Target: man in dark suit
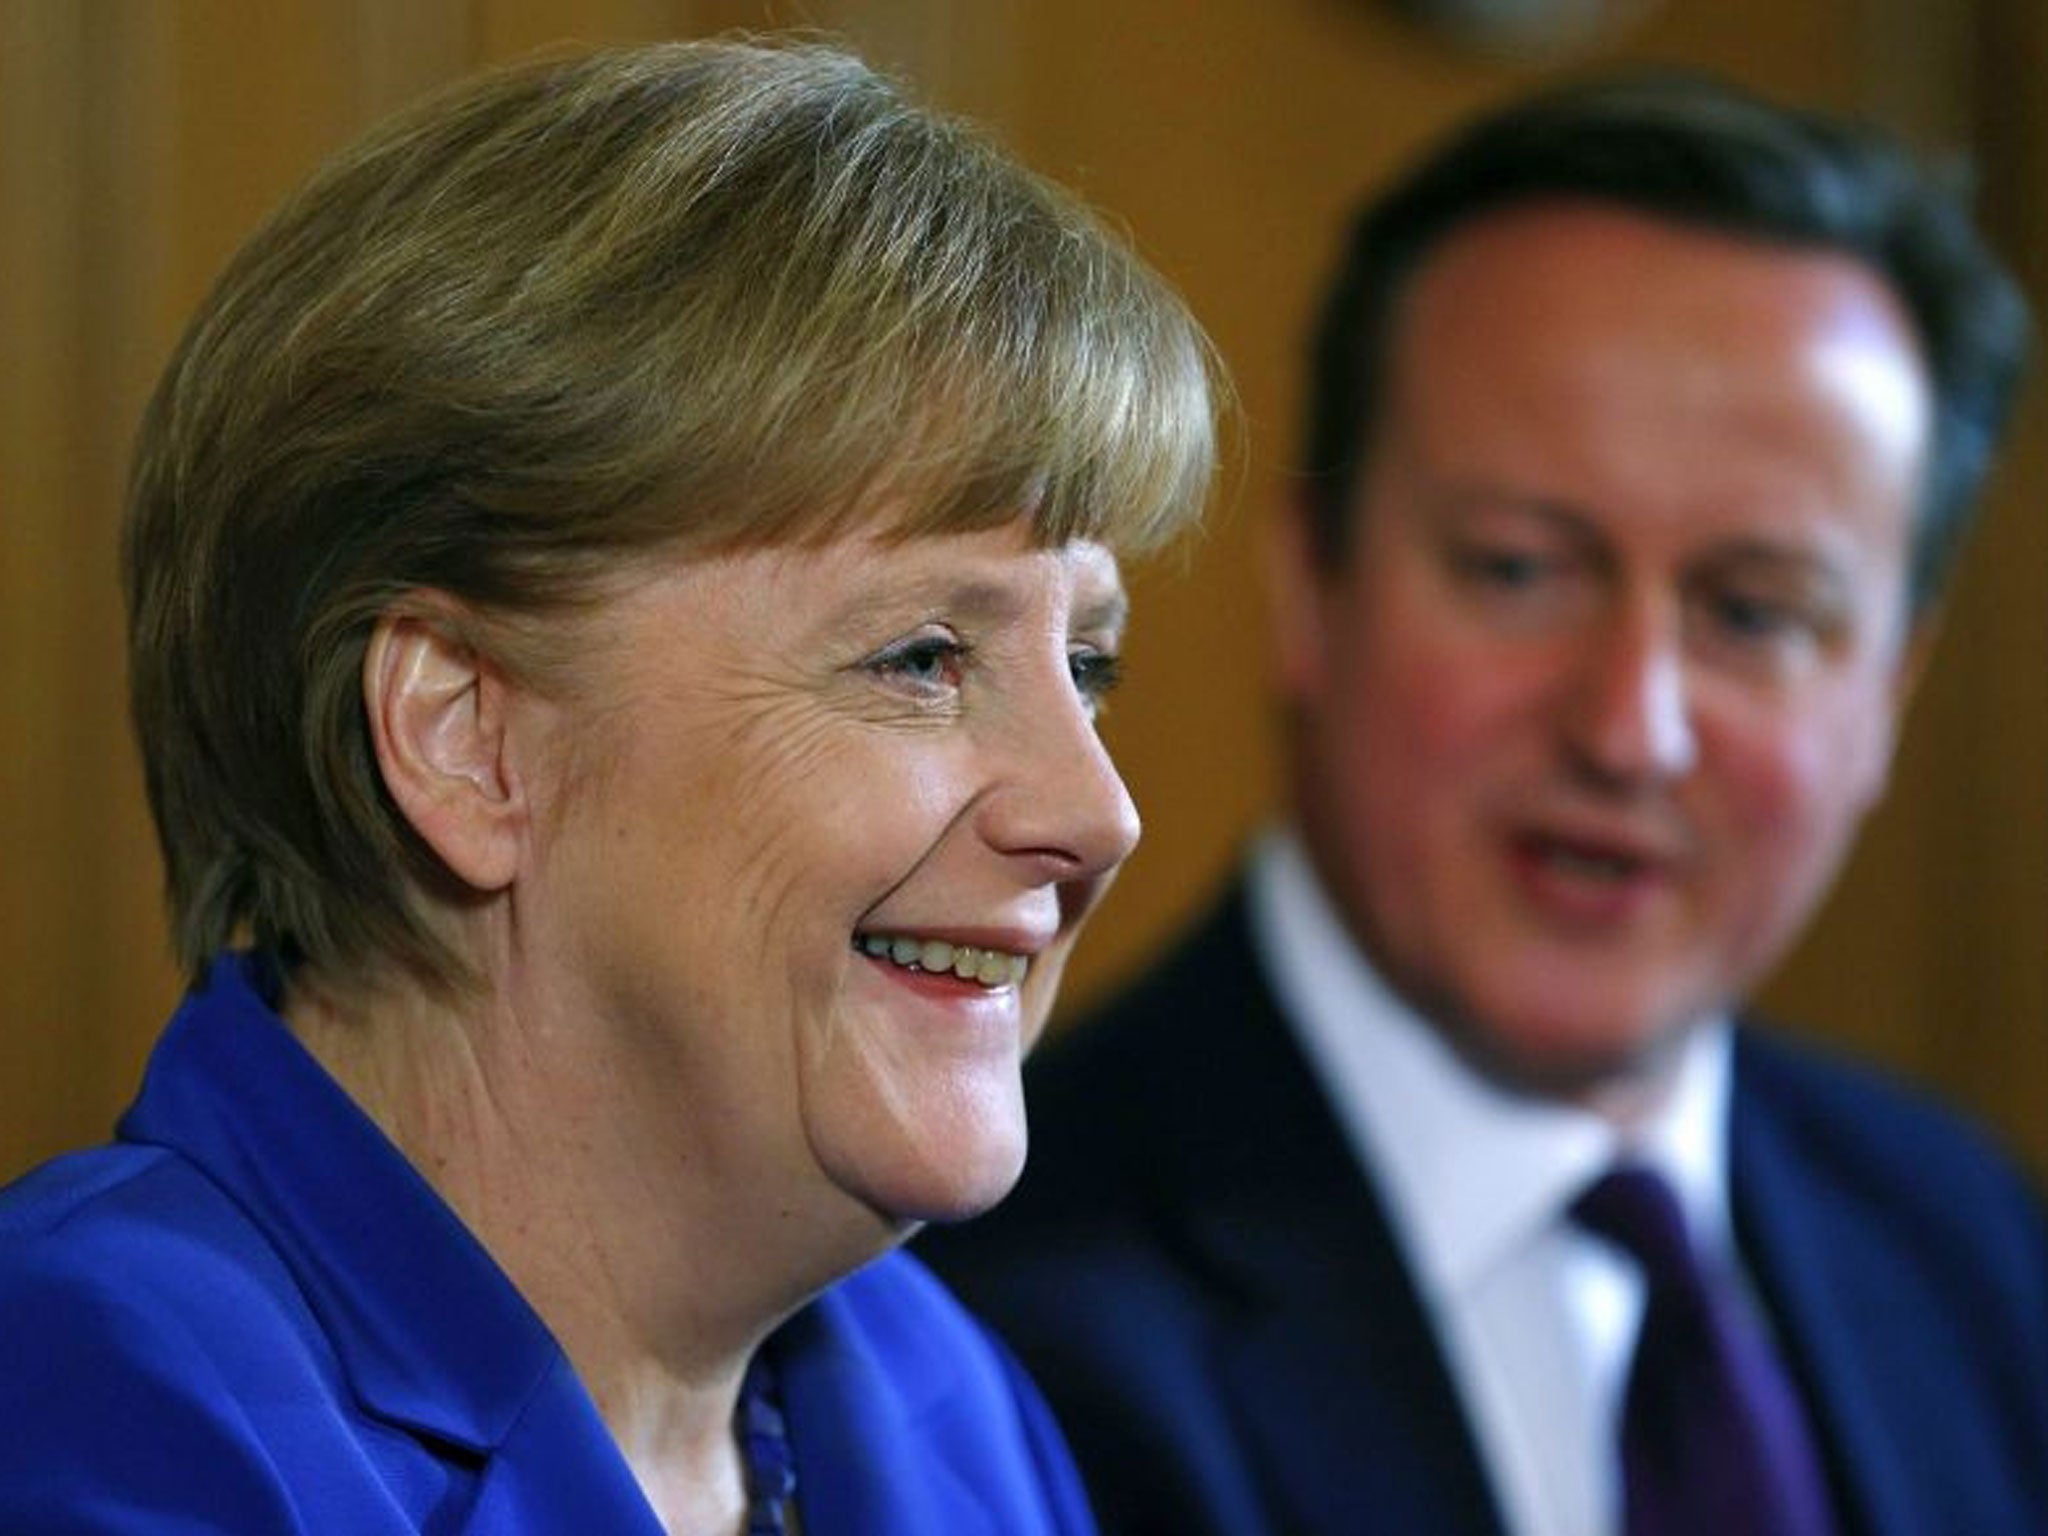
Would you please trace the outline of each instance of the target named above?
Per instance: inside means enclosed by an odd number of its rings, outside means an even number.
[[[1465,131],[1363,214],[1328,302],[1316,347],[1304,491],[1279,528],[1277,635],[1293,762],[1292,821],[1260,843],[1218,908],[1138,987],[1048,1051],[1031,1076],[1032,1161],[1018,1193],[990,1219],[927,1236],[925,1252],[1013,1341],[1053,1399],[1115,1532],[1575,1536],[1682,1529],[1989,1536],[2048,1531],[2048,1226],[2027,1183],[1970,1131],[1894,1087],[1755,1029],[1740,1002],[1800,932],[1884,787],[1901,710],[1932,633],[1931,615],[2006,414],[2026,340],[2025,308],[1951,196],[1887,141],[1699,81],[1589,84],[1514,106]],[[1670,1264],[1598,1212],[1611,1185],[1650,1190],[1678,1235]],[[1687,1293],[1737,1389],[1669,1343]]]

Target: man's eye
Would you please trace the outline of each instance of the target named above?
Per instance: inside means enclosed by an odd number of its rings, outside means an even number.
[[[1776,604],[1737,594],[1725,594],[1715,601],[1716,617],[1723,628],[1741,636],[1764,637],[1782,630],[1790,621],[1790,615]]]
[[[1467,579],[1485,585],[1506,589],[1517,589],[1531,586],[1545,574],[1552,564],[1547,557],[1530,552],[1504,548],[1471,547],[1458,551],[1455,568]]]
[[[923,690],[957,689],[962,682],[969,654],[967,644],[949,636],[924,636],[905,641],[885,650],[868,663],[868,670],[876,676],[903,682]]]
[[[1121,656],[1105,651],[1083,648],[1069,652],[1069,670],[1077,691],[1093,713],[1099,711],[1109,695],[1123,680],[1124,667]]]
[[[1740,642],[1755,644],[1816,635],[1823,626],[1819,619],[1799,605],[1776,598],[1726,590],[1714,596],[1710,603],[1710,611],[1716,626],[1722,633]]]

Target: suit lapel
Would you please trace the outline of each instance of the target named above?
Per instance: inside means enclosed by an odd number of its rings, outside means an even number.
[[[1366,1533],[1429,1532],[1434,1536],[1498,1536],[1501,1528],[1470,1433],[1428,1319],[1377,1217],[1323,1207],[1272,1208],[1255,1218],[1229,1220],[1212,1211],[1207,1241],[1213,1255],[1251,1283],[1255,1298],[1240,1326],[1219,1345],[1218,1371],[1293,1518],[1304,1529]],[[1371,1204],[1362,1190],[1351,1203]]]
[[[1223,1289],[1241,1299],[1218,1343],[1217,1372],[1294,1526],[1320,1531],[1428,1533],[1432,1536],[1498,1536],[1503,1528],[1447,1366],[1376,1193],[1361,1172],[1271,995],[1251,947],[1240,898],[1231,899],[1206,941],[1191,946],[1203,974],[1190,976],[1177,1019],[1184,1061],[1200,1061],[1202,1079],[1233,1087],[1222,1100],[1191,1088],[1177,1100],[1206,1121],[1202,1134],[1179,1139],[1189,1154],[1156,1163],[1159,1208],[1180,1214],[1188,1242]]]
[[[1912,1328],[1912,1312],[1881,1292],[1884,1281],[1870,1271],[1875,1248],[1850,1207],[1824,1185],[1796,1144],[1796,1128],[1760,1088],[1757,1044],[1739,1037],[1730,1155],[1731,1198],[1743,1253],[1780,1335],[1781,1346],[1805,1390],[1838,1496],[1844,1536],[1920,1536],[1931,1529],[1912,1512],[1916,1501],[1898,1431],[1884,1419],[1899,1398],[1890,1361],[1894,1346]]]

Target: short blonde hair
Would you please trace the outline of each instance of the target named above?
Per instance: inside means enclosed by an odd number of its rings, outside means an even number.
[[[137,446],[124,548],[133,709],[163,854],[178,957],[195,974],[220,947],[246,940],[284,965],[399,961],[433,981],[461,982],[464,968],[427,922],[419,895],[449,878],[390,801],[374,759],[359,689],[365,645],[378,618],[407,593],[430,588],[507,620],[559,612],[632,555],[821,539],[878,517],[904,535],[995,526],[1027,512],[1047,544],[1086,536],[1130,552],[1157,546],[1197,517],[1214,467],[1213,352],[1176,296],[1085,209],[962,125],[917,107],[854,58],[821,45],[724,41],[669,44],[537,62],[470,80],[387,123],[324,168],[247,243],[199,310],[151,401]]]

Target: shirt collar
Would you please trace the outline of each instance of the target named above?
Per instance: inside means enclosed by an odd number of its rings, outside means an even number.
[[[1730,1244],[1725,1171],[1731,1028],[1719,1018],[1689,1035],[1669,1098],[1623,1141],[1613,1124],[1584,1108],[1513,1094],[1473,1072],[1428,1023],[1389,987],[1351,940],[1294,833],[1277,829],[1258,840],[1247,874],[1252,939],[1289,1021],[1363,1167],[1380,1187],[1427,1288],[1441,1297],[1468,1294],[1496,1268],[1552,1229],[1587,1183],[1618,1159],[1646,1163],[1672,1181],[1699,1242],[1727,1250]]]

